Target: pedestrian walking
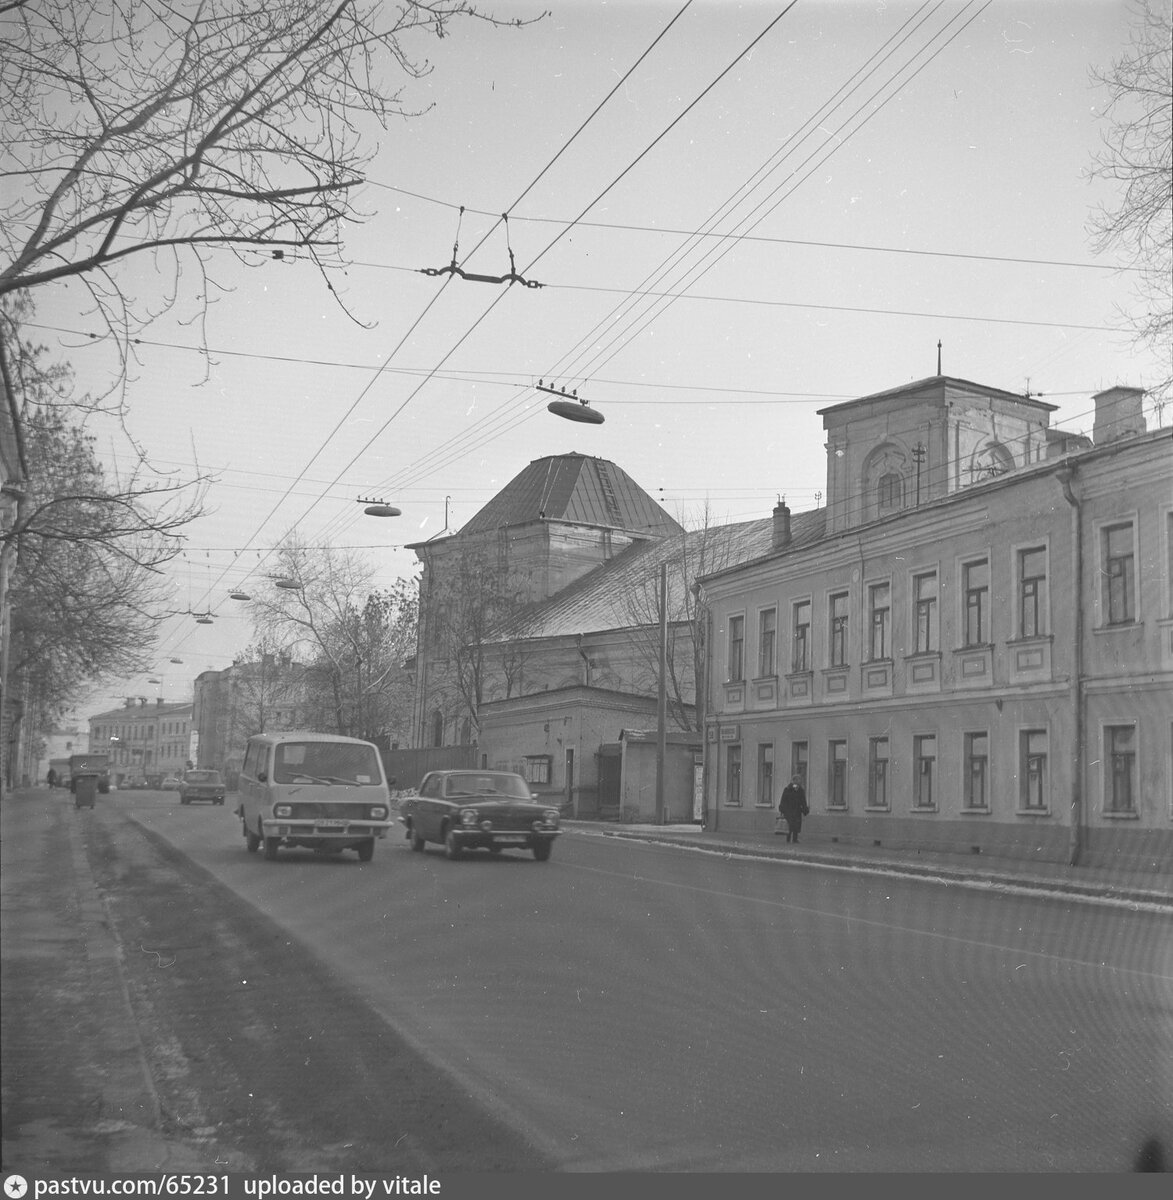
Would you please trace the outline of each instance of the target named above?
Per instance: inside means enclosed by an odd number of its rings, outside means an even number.
[[[50,789],[55,788],[57,783],[57,774],[54,768],[50,767],[47,773],[47,784]]]
[[[779,803],[779,811],[787,826],[787,843],[798,843],[801,829],[803,816],[810,813],[800,775],[795,775],[783,791]]]

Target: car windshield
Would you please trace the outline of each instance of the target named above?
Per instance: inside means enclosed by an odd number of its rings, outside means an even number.
[[[530,792],[528,786],[520,776],[506,773],[461,773],[448,776],[446,791],[447,797],[497,795],[518,799],[530,799]]]
[[[220,779],[219,773],[214,771],[197,771],[188,771],[184,777],[185,782],[192,784],[220,784]]]
[[[332,742],[291,742],[279,744],[275,751],[274,781],[278,783],[311,782],[356,785],[377,785],[383,780],[377,753],[372,746],[356,743]]]

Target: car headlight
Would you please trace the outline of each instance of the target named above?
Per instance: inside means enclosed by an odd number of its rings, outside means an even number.
[[[460,820],[463,825],[468,826],[476,824],[478,817],[478,813],[473,809],[463,809],[460,814]]]
[[[544,811],[543,816],[545,822],[550,825],[557,825],[560,815],[558,810],[554,809],[548,809]]]
[[[370,807],[369,814],[370,819],[381,820],[387,818],[387,810],[385,806],[379,805]]]
[[[288,804],[276,804],[273,811],[275,816],[281,818],[288,818],[292,816],[292,805]]]

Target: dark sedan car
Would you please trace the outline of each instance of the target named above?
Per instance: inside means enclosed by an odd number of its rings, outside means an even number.
[[[223,806],[225,800],[226,788],[219,772],[214,770],[194,769],[184,773],[179,788],[180,802],[185,805],[190,803],[204,801]]]
[[[456,770],[431,771],[421,782],[419,794],[403,798],[400,803],[400,817],[414,851],[423,851],[427,842],[442,844],[449,859],[459,858],[466,850],[484,848],[495,854],[507,848],[529,849],[537,861],[548,861],[554,840],[560,834],[558,809],[539,802],[520,775],[506,772]]]

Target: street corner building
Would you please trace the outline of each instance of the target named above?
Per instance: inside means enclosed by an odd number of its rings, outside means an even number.
[[[1050,406],[1036,399],[940,375],[821,410],[828,443],[826,507],[795,515],[780,501],[766,552],[700,579],[710,622],[704,735],[706,804],[713,828],[762,833],[772,827],[781,783],[796,774],[805,781],[813,833],[845,842],[1162,870],[1173,864],[1173,447],[1168,430],[1146,431],[1140,389],[1116,387],[1097,394],[1092,438],[1050,430]]]

